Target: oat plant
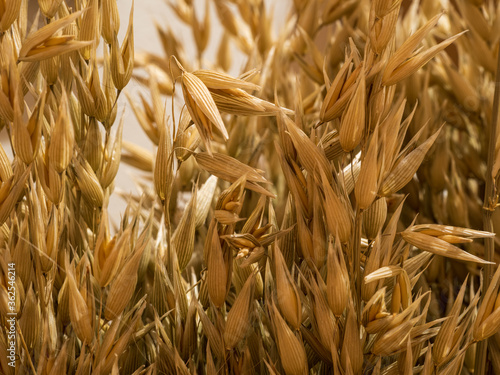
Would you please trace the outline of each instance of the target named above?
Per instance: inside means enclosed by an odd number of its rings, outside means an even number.
[[[118,38],[120,19],[116,0],[0,0],[0,130],[7,141],[0,145],[0,366],[1,374],[414,374],[500,374],[500,258],[496,251],[500,217],[496,214],[500,161],[498,122],[500,95],[500,5],[494,0],[418,1],[388,0],[291,0],[287,14],[274,14],[272,0],[166,0],[169,12],[192,31],[192,48],[183,43],[179,30],[157,25],[163,50],[153,54],[135,49],[133,4],[123,41]],[[124,119],[116,104],[123,98],[152,145],[147,149],[122,138]],[[115,177],[124,162],[134,169],[135,192],[130,194],[115,186]],[[127,204],[118,214],[109,207],[110,196],[121,196]],[[126,90],[131,80],[145,88],[136,94]],[[221,38],[210,32],[216,23],[223,30]],[[236,67],[233,56],[242,56],[245,64]],[[33,7],[37,16],[28,22],[28,9]],[[215,59],[207,57],[215,42]]]

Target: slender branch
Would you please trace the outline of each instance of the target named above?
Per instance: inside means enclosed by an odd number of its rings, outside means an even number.
[[[358,208],[357,207],[356,211],[354,231],[353,257],[354,269],[354,280],[355,286],[356,304],[357,304],[356,308],[358,319],[362,318],[361,317],[361,279],[362,277],[360,269],[361,236],[362,212],[363,211]]]
[[[491,125],[489,129],[489,139],[485,193],[483,205],[483,227],[485,231],[493,232],[492,215],[495,207],[494,200],[495,202],[496,188],[492,174],[493,164],[495,160],[495,152],[498,128],[498,118],[500,102],[500,52],[497,59],[497,67],[495,81],[495,85]],[[487,351],[488,341],[483,339],[478,345],[475,362],[475,375],[482,375],[486,374]],[[495,245],[494,238],[491,237],[484,240],[485,256],[487,261],[494,262]],[[485,277],[483,287],[483,298],[488,288],[493,274],[493,264],[488,264],[485,268]]]

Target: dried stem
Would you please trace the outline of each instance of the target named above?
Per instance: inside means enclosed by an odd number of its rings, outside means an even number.
[[[354,269],[355,297],[356,295],[356,309],[358,317],[360,320],[361,312],[361,280],[360,267],[361,235],[362,215],[362,211],[357,207],[356,213],[354,231],[353,257]]]
[[[492,117],[491,127],[489,129],[489,137],[486,181],[485,193],[483,207],[483,230],[493,232],[493,227],[492,216],[494,211],[496,190],[494,180],[492,174],[493,165],[495,160],[495,149],[497,136],[499,108],[500,102],[500,53],[497,59],[497,67],[495,81],[495,86]],[[487,348],[488,344],[487,340],[483,340],[478,345],[478,349],[476,355],[474,374],[481,375],[486,374]],[[493,263],[495,250],[494,243],[494,237],[484,239],[485,253],[485,259]],[[485,277],[483,287],[483,297],[489,286],[493,273],[493,264],[488,264],[485,268]]]

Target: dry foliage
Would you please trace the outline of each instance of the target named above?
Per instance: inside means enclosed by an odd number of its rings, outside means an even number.
[[[191,0],[167,0],[170,10],[192,30],[196,51],[186,51],[173,29],[158,27],[164,53],[134,53],[134,21],[132,8],[125,39],[116,37],[120,22],[116,0],[76,0],[74,10],[63,0],[37,0],[40,13],[29,26],[27,0],[0,0],[0,129],[7,133],[10,145],[0,145],[0,310],[3,330],[0,336],[0,373],[5,374],[385,374],[469,374],[500,373],[500,274],[495,251],[495,216],[500,160],[497,126],[499,91],[495,73],[500,37],[500,5],[494,0],[459,0],[441,3],[433,0],[294,0],[277,36],[272,33],[275,17],[263,0],[207,0],[201,9]],[[118,224],[109,219],[108,200],[114,192],[114,180],[122,161],[136,168],[137,195],[124,196],[128,205]],[[116,102],[124,89],[131,109],[153,146],[154,153],[122,139],[123,119],[117,119]],[[8,263],[16,263],[17,367],[7,365]],[[204,60],[212,24],[220,23],[224,31],[215,61]],[[126,94],[126,85],[132,78],[146,87],[151,96]],[[237,48],[247,61],[237,78],[231,58]],[[181,112],[168,112],[167,96]]]

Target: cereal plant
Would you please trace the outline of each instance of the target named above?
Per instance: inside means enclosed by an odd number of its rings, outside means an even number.
[[[497,232],[500,222],[497,214],[500,159],[498,124],[500,97],[500,4],[493,0],[292,0],[287,14],[274,13],[271,0],[166,0],[170,13],[193,32],[187,36],[168,24],[157,27],[163,49],[152,54],[134,46],[134,36],[142,27],[134,21],[134,9],[145,5],[137,0],[127,20],[120,19],[116,0],[0,0],[0,137],[0,231],[0,374],[335,374],[500,374],[500,275]],[[116,103],[123,99],[152,145],[148,150],[122,138],[124,118]],[[134,168],[135,193],[127,194],[115,187],[115,177],[124,162]],[[124,212],[113,212],[108,201],[118,195],[126,201]],[[214,59],[208,59],[209,43],[215,40],[218,47]],[[139,94],[126,89],[129,82],[144,87]],[[124,39],[117,36],[122,23],[127,25]],[[243,56],[243,67],[233,62],[235,55]],[[215,26],[223,31],[220,38],[212,32]],[[192,47],[181,40],[192,37]]]

